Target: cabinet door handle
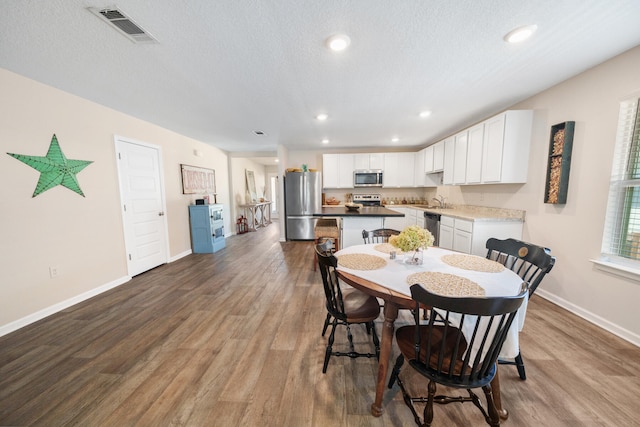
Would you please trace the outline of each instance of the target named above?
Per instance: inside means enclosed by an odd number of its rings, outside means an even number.
[[[164,216],[165,214],[165,213],[161,211],[161,212],[158,213],[159,216]]]

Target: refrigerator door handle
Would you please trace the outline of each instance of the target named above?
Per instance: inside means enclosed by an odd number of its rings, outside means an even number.
[[[301,212],[305,215],[308,214],[307,205],[307,198],[308,194],[307,193],[309,192],[308,185],[307,174],[303,172],[302,175],[303,184],[303,188],[306,190],[302,192],[303,196],[303,202],[302,200],[303,212]]]

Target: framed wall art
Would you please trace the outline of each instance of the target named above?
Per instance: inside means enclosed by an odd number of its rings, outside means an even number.
[[[182,178],[183,194],[216,194],[215,179],[215,170],[211,169],[181,164],[181,172]]]
[[[568,189],[572,149],[575,124],[574,120],[552,125],[549,146],[548,166],[547,170],[544,203],[551,204],[566,204]]]

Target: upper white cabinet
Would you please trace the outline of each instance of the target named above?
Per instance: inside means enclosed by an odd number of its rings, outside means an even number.
[[[482,183],[525,183],[527,179],[529,156],[533,119],[533,110],[511,110],[500,114],[484,122],[484,143],[482,159],[483,168],[482,173]]]
[[[420,153],[423,153],[423,157],[422,161],[424,166],[424,173],[430,173],[434,172],[434,145],[431,145],[420,151]]]
[[[444,140],[444,158],[443,181],[443,185],[454,185],[454,177],[453,177],[455,162],[455,142],[454,137],[450,137]]]
[[[414,185],[417,187],[435,187],[439,185],[440,181],[440,174],[434,174],[426,172],[425,162],[428,157],[426,154],[430,147],[426,147],[428,148],[423,149],[415,154],[414,181]]]
[[[445,140],[443,185],[507,183],[526,183],[527,175],[533,118],[533,110],[513,110],[504,112],[481,123],[465,130]]]
[[[484,123],[481,123],[470,128],[468,132],[466,172],[466,184],[476,184],[481,182],[482,161],[483,153]]]
[[[415,187],[415,176],[414,172],[415,164],[415,152],[399,152],[397,153],[384,153],[384,162],[383,187],[392,188],[398,188]]]
[[[433,154],[433,172],[439,172],[443,171],[444,167],[444,159],[445,145],[445,141],[441,141],[433,145],[434,149]]]
[[[323,154],[323,188],[353,188],[354,155],[355,154]]]
[[[383,169],[384,165],[383,153],[363,153],[359,154],[354,154],[354,170],[379,170]]]
[[[468,137],[468,129],[454,136],[454,153],[453,158],[454,162],[453,167],[453,184],[466,184],[466,165],[467,159]]]

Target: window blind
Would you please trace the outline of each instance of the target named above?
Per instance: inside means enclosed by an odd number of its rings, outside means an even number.
[[[637,98],[621,102],[609,194],[602,247],[602,255],[613,261],[617,259],[624,260],[637,260],[640,268],[640,122],[640,118]]]

